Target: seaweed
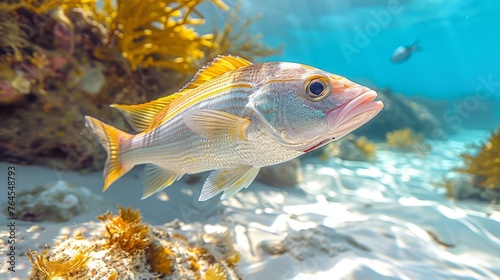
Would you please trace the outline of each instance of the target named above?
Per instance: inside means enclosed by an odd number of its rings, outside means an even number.
[[[164,274],[171,274],[173,269],[173,264],[175,255],[171,248],[162,246],[157,244],[150,244],[149,249],[149,253],[147,259],[152,271]]]
[[[326,161],[331,157],[337,157],[345,160],[358,161],[373,161],[375,158],[377,149],[375,143],[369,141],[367,137],[363,136],[357,137],[354,135],[348,135],[339,141],[333,142],[329,144],[322,148],[319,156],[322,161]]]
[[[250,61],[254,60],[258,57],[262,57],[274,55],[281,53],[283,47],[273,48],[267,46],[261,42],[262,34],[251,35],[246,32],[249,26],[259,19],[259,16],[248,18],[242,21],[238,13],[241,7],[238,3],[231,11],[225,24],[220,31],[216,29],[214,29],[213,33],[215,37],[215,48],[209,50],[207,55],[210,60],[221,54],[230,54],[242,57]]]
[[[109,23],[110,33],[118,38],[118,47],[121,54],[129,63],[133,71],[140,67],[159,67],[172,69],[182,73],[191,73],[197,70],[194,62],[205,57],[204,48],[214,48],[213,41],[214,36],[210,34],[200,35],[190,26],[201,25],[205,22],[197,7],[203,0],[118,0],[116,9],[114,12],[110,0],[105,1],[104,10],[108,15],[105,20]],[[228,10],[227,6],[220,0],[210,0],[217,6],[223,10]],[[198,18],[192,17],[194,13]]]
[[[141,224],[141,219],[142,219],[138,210],[134,211],[129,207],[127,208],[119,207],[119,211],[118,215],[113,215],[112,213],[108,212],[97,217],[100,220],[104,222],[109,237],[108,244],[110,246],[116,245],[125,251],[132,254],[145,249],[149,244],[148,230],[149,230],[147,225]]]
[[[491,131],[491,136],[486,142],[480,145],[471,145],[471,149],[478,149],[477,154],[463,153],[461,156],[465,165],[464,167],[454,169],[456,171],[463,174],[473,175],[475,178],[475,185],[481,188],[486,188],[495,189],[500,191],[500,127],[498,127],[496,131]]]
[[[191,238],[198,236],[197,240],[191,240],[178,231],[183,225],[178,221],[159,227],[143,224],[139,211],[119,206],[118,214],[114,215],[109,212],[104,213],[96,218],[104,222],[107,234],[96,234],[88,241],[80,232],[72,238],[68,238],[56,243],[53,247],[40,254],[30,250],[27,254],[33,266],[32,274],[29,279],[153,279],[169,277],[177,279],[241,279],[237,273],[236,266],[240,258],[240,254],[234,250],[233,240],[229,233],[191,235]]]
[[[427,153],[430,149],[430,146],[424,144],[424,135],[419,133],[415,133],[412,129],[407,127],[407,128],[396,130],[386,133],[386,141],[388,147],[395,148],[405,152],[419,152],[423,154]]]
[[[65,279],[70,275],[75,273],[83,268],[86,264],[89,259],[89,255],[87,251],[80,251],[76,253],[73,257],[69,258],[67,257],[63,259],[61,258],[54,258],[50,257],[46,254],[38,254],[32,250],[30,248],[26,254],[33,267],[35,271],[39,272],[43,275],[44,279],[56,279],[60,277]]]
[[[241,254],[237,252],[232,252],[227,255],[226,259],[225,259],[229,266],[235,266],[239,263],[241,256]]]
[[[354,144],[362,153],[366,158],[370,161],[374,160],[376,156],[376,151],[377,151],[375,143],[369,141],[367,137],[363,136],[361,136],[355,140]]]
[[[106,105],[111,103],[126,104],[137,104],[158,98],[183,86],[197,69],[209,59],[209,54],[217,56],[220,42],[229,42],[228,37],[196,33],[193,28],[204,23],[200,4],[213,4],[223,10],[228,8],[221,0],[119,0],[9,0],[0,2],[0,65],[6,69],[0,69],[0,117],[3,121],[0,130],[0,156],[4,161],[23,164],[39,164],[63,170],[93,171],[102,168],[106,153],[95,153],[103,148],[84,126],[84,115],[93,115],[125,130],[127,125],[119,113]],[[244,46],[244,36],[240,35]]]
[[[226,280],[227,278],[223,268],[219,263],[214,263],[216,264],[211,264],[210,266],[205,273],[203,277],[204,280]]]

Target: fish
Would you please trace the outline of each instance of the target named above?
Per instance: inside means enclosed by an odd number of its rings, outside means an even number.
[[[223,192],[221,199],[227,199],[250,185],[261,168],[285,162],[337,140],[366,123],[382,110],[383,102],[373,100],[378,96],[375,91],[337,75],[303,64],[288,62],[266,62],[254,64],[240,57],[225,55],[218,57],[197,72],[189,83],[177,92],[146,103],[133,105],[111,104],[113,108],[119,110],[137,134],[129,134],[90,116],[85,116],[86,124],[97,136],[108,155],[103,172],[104,182],[103,191],[135,166],[145,164],[144,175],[143,199],[171,185],[186,174],[192,174],[213,170],[203,184],[198,200],[205,201]]]
[[[421,50],[421,48],[418,43],[418,41],[416,41],[410,46],[399,46],[394,52],[390,60],[394,63],[399,63],[407,60],[410,56],[413,53]]]

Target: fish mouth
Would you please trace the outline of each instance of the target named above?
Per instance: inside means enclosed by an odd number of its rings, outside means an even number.
[[[328,129],[335,137],[337,139],[347,134],[360,127],[378,114],[382,109],[384,105],[381,101],[372,101],[377,97],[377,93],[372,90],[368,90],[355,98],[343,106],[335,108],[327,113],[327,123]]]

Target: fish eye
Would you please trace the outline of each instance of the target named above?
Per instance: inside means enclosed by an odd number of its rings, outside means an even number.
[[[308,100],[313,101],[319,101],[325,99],[330,93],[330,85],[328,82],[327,78],[319,75],[315,75],[315,76],[308,78],[304,84],[304,95]]]

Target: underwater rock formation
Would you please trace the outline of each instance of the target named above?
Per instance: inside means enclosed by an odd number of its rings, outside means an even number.
[[[6,15],[10,21],[21,22],[35,32],[30,39],[30,45],[23,49],[19,59],[8,49],[0,50],[0,59],[3,63],[31,84],[30,90],[18,98],[15,103],[0,104],[0,116],[2,123],[0,130],[0,160],[18,163],[41,164],[60,169],[95,169],[101,166],[105,155],[94,152],[101,147],[84,129],[83,115],[92,113],[118,125],[125,125],[120,115],[106,106],[113,102],[138,102],[147,101],[149,95],[158,94],[161,84],[151,86],[151,90],[146,93],[141,90],[141,72],[135,73],[130,72],[127,65],[119,61],[99,63],[93,53],[95,48],[103,44],[108,35],[104,26],[93,19],[88,11],[81,9],[69,9],[63,14],[60,10],[38,15],[27,9],[21,7]],[[90,92],[88,85],[81,86],[88,78],[88,70],[97,68],[102,72],[98,75],[106,77],[98,93]],[[44,25],[35,25],[34,20],[44,19]]]
[[[441,183],[436,183],[437,187],[442,187],[446,189],[446,196],[454,200],[459,200],[474,199],[491,202],[496,202],[500,201],[500,191],[496,191],[495,189],[485,188],[478,188],[474,182],[474,178],[470,176],[465,175],[461,174],[463,175],[450,179],[446,179]]]
[[[298,231],[290,234],[281,241],[266,241],[260,244],[260,247],[269,254],[274,255],[288,253],[295,258],[299,260],[304,260],[315,255],[319,252],[323,252],[332,257],[336,256],[350,250],[353,247],[365,251],[370,251],[370,249],[364,245],[359,243],[351,237],[349,236],[337,233],[334,229],[323,225],[316,226],[318,227],[305,230]]]
[[[382,92],[377,91],[378,97],[384,104],[384,109],[369,123],[356,130],[358,135],[365,135],[371,139],[384,139],[387,132],[405,128],[407,127],[418,133],[422,133],[427,137],[436,137],[432,134],[438,130],[443,131],[441,122],[427,107],[409,99],[403,95],[393,93],[389,91]]]
[[[265,167],[260,170],[256,178],[260,181],[272,186],[279,187],[290,187],[297,186],[303,179],[301,167],[301,163],[300,159],[293,159],[293,160],[283,163],[272,166]]]
[[[64,279],[151,279],[155,278],[182,279],[242,279],[235,268],[241,256],[234,250],[232,238],[227,230],[223,233],[211,234],[200,232],[196,235],[202,238],[191,238],[181,233],[182,223],[175,221],[164,226],[152,226],[142,223],[139,211],[120,207],[117,215],[106,213],[97,217],[105,223],[107,235],[98,235],[87,238],[81,234],[73,238],[69,238],[57,243],[51,248],[39,253],[29,250],[27,254],[33,268],[29,279],[55,279],[52,277],[60,277]]]
[[[93,115],[121,129],[128,127],[119,113],[107,105],[114,103],[127,104],[139,104],[176,91],[189,80],[192,73],[208,59],[226,49],[219,48],[229,39],[242,38],[240,45],[231,45],[231,50],[248,45],[246,40],[254,40],[240,32],[245,26],[232,35],[233,29],[223,33],[199,35],[188,24],[200,25],[204,22],[196,8],[201,2],[211,2],[222,9],[227,7],[221,0],[206,1],[202,0],[122,1],[104,1],[102,7],[94,0],[41,1],[10,1],[0,4],[0,66],[0,116],[2,123],[0,130],[0,160],[14,163],[47,165],[58,169],[95,170],[103,166],[105,155],[97,141],[84,126],[83,115]],[[268,53],[246,52],[256,57]],[[255,40],[249,44],[257,45]]]
[[[88,189],[84,187],[80,187],[71,183],[64,181],[57,181],[40,186],[31,190],[23,191],[19,192],[16,197],[16,212],[19,220],[32,221],[48,221],[61,222],[66,221],[89,210],[91,206],[91,203],[101,199],[99,196],[95,195]],[[7,211],[7,207],[3,207],[4,211]]]
[[[322,160],[326,160],[331,157],[338,157],[345,160],[356,161],[373,161],[376,156],[376,144],[368,140],[366,136],[357,137],[354,135],[348,135],[338,141],[330,143],[322,149],[320,157]]]

